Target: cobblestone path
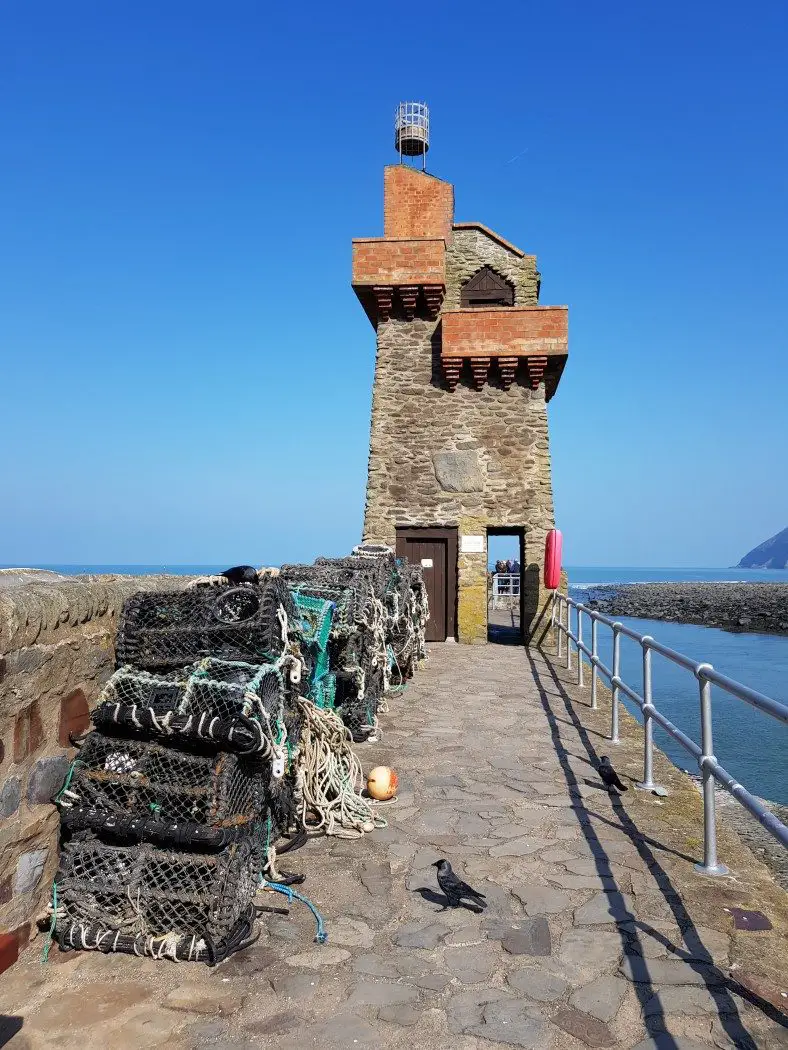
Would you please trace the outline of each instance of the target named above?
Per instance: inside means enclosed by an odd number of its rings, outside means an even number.
[[[700,835],[699,806],[690,782],[660,758],[656,770],[671,792],[665,800],[630,790],[621,800],[602,791],[588,759],[613,748],[604,741],[605,713],[589,712],[587,700],[543,657],[515,647],[432,646],[429,661],[405,695],[392,700],[380,743],[359,749],[365,766],[390,762],[401,774],[400,802],[386,811],[390,826],[361,841],[315,840],[287,862],[309,876],[304,888],[325,914],[330,943],[316,947],[311,915],[297,905],[289,918],[270,916],[256,945],[217,968],[52,950],[47,967],[40,966],[41,938],[0,981],[0,1003],[8,1048],[88,1050],[166,1046],[171,1050],[338,1047],[481,1048],[505,1045],[562,1050],[596,1047],[678,1050],[742,1047],[776,1050],[788,1046],[785,897],[750,853],[723,829],[719,847],[734,877],[713,881],[694,874]],[[489,899],[483,916],[461,909],[443,911],[432,862],[443,855]],[[614,762],[623,776],[637,779],[640,737],[626,718],[622,727],[631,740],[615,749]],[[767,933],[735,932],[731,908],[760,908],[774,924]]]

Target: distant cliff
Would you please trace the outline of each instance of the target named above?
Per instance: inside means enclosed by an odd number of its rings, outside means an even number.
[[[788,565],[788,527],[759,545],[745,555],[739,563],[739,567],[750,568],[785,569]]]

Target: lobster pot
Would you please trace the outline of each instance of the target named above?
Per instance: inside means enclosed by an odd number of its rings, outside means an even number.
[[[118,729],[172,742],[192,740],[234,752],[271,754],[285,727],[291,740],[289,720],[298,719],[294,693],[297,687],[291,680],[290,670],[301,667],[295,662],[283,671],[272,664],[255,665],[242,662],[206,658],[178,671],[157,674],[125,666],[116,671],[103,689],[92,717],[96,727],[109,734]]]
[[[383,659],[376,660],[373,648],[364,634],[358,633],[336,650],[335,660],[337,685],[335,702],[337,710],[356,743],[365,740],[374,727],[379,704],[385,688]]]
[[[181,667],[207,656],[229,661],[242,661],[257,664],[276,660],[288,648],[288,634],[297,635],[296,612],[286,586],[279,578],[271,578],[260,586],[200,586],[177,592],[140,592],[130,597],[124,605],[119,622],[116,650],[117,664],[158,671]]]
[[[151,742],[91,732],[82,744],[68,783],[56,798],[64,830],[91,829],[125,840],[152,842],[186,848],[220,848],[246,834],[259,834],[271,781],[271,763],[265,759],[224,753],[190,753]]]
[[[307,696],[319,708],[334,707],[336,684],[335,676],[331,671],[329,647],[336,605],[334,601],[293,591],[292,596],[300,617],[300,624],[305,647],[311,657],[310,664],[309,686]]]
[[[124,952],[214,963],[249,943],[254,915],[252,903],[261,870],[261,850],[248,839],[231,844],[219,853],[174,852],[148,844],[110,846],[89,832],[83,832],[63,844],[56,884],[54,937],[62,947]]]

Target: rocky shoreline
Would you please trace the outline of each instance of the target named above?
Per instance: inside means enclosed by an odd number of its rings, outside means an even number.
[[[651,583],[602,586],[588,591],[584,603],[609,616],[628,616],[716,627],[731,631],[788,634],[788,583],[678,582],[674,583]]]

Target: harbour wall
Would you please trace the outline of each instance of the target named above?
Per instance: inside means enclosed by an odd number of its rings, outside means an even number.
[[[38,570],[0,570],[0,973],[26,945],[36,918],[46,907],[57,866],[58,814],[50,799],[62,785],[76,750],[70,745],[69,735],[87,730],[90,710],[114,668],[114,644],[118,616],[126,598],[141,588],[163,590],[182,588],[188,576],[146,576],[143,583],[139,577],[107,576],[66,577]]]

